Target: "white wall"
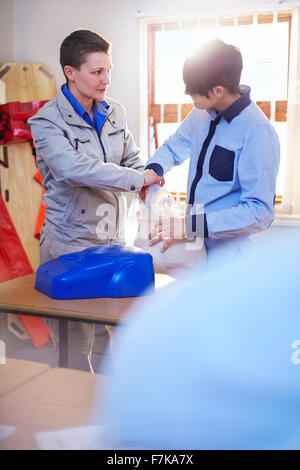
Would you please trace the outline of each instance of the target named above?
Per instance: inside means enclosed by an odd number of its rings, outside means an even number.
[[[3,64],[5,62],[14,60],[14,0],[0,0],[0,64]]]
[[[81,28],[90,29],[102,35],[112,43],[112,52],[114,67],[109,95],[119,100],[127,107],[129,126],[137,140],[138,126],[138,72],[139,68],[138,61],[138,23],[135,13],[135,0],[7,0],[15,6],[14,41],[14,61],[41,62],[50,68],[55,74],[58,86],[63,83],[64,79],[59,62],[59,48],[62,41],[70,32]]]

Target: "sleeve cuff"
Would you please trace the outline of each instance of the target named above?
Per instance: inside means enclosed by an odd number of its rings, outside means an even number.
[[[134,172],[134,178],[130,181],[129,186],[127,190],[131,192],[137,192],[141,190],[143,186],[144,182],[144,178],[143,174],[135,170],[133,170]]]
[[[186,235],[188,239],[199,238],[203,239],[208,237],[207,217],[205,213],[203,214],[192,214],[194,215],[189,214],[185,216]]]
[[[157,163],[151,163],[144,168],[147,169],[152,169],[158,176],[162,177],[164,175],[164,171],[161,165]]]

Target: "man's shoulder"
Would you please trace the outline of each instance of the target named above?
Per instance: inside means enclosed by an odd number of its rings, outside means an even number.
[[[280,144],[279,137],[276,130],[268,118],[256,104],[253,101],[248,107],[244,115],[245,119],[241,127],[243,144],[245,148],[249,146],[257,146],[265,149],[269,148],[269,152],[263,152],[263,156],[260,152],[252,152],[252,158],[261,160],[263,158],[270,159],[270,151],[275,159],[279,160],[280,156]]]
[[[267,135],[274,142],[278,143],[278,136],[276,131],[272,124],[268,118],[255,102],[251,101],[249,105],[232,121],[234,124],[234,128],[238,134],[242,137],[243,141],[265,139]]]
[[[260,126],[263,126],[274,129],[270,121],[264,113],[260,108],[255,102],[251,101],[251,103],[245,108],[241,114],[241,120],[246,124],[248,129],[253,129]]]

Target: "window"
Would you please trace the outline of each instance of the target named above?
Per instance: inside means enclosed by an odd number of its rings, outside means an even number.
[[[148,25],[148,145],[149,155],[171,135],[193,107],[191,99],[184,94],[184,86],[182,78],[182,69],[185,58],[204,42],[217,37],[240,48],[244,61],[241,83],[251,86],[251,97],[270,120],[278,133],[281,144],[281,162],[277,185],[276,203],[280,204],[284,190],[284,181],[287,139],[287,110],[292,12],[279,12],[230,17],[211,17],[195,19],[183,19],[179,21],[166,21]],[[188,161],[179,167],[173,168],[166,178],[167,188],[184,198],[187,178]]]

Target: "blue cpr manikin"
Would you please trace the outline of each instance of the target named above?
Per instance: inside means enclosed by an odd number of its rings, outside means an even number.
[[[154,289],[154,272],[152,256],[139,249],[117,245],[93,247],[75,253],[64,255],[40,265],[36,274],[36,289],[55,299],[77,299],[103,297],[132,297],[139,296]]]

